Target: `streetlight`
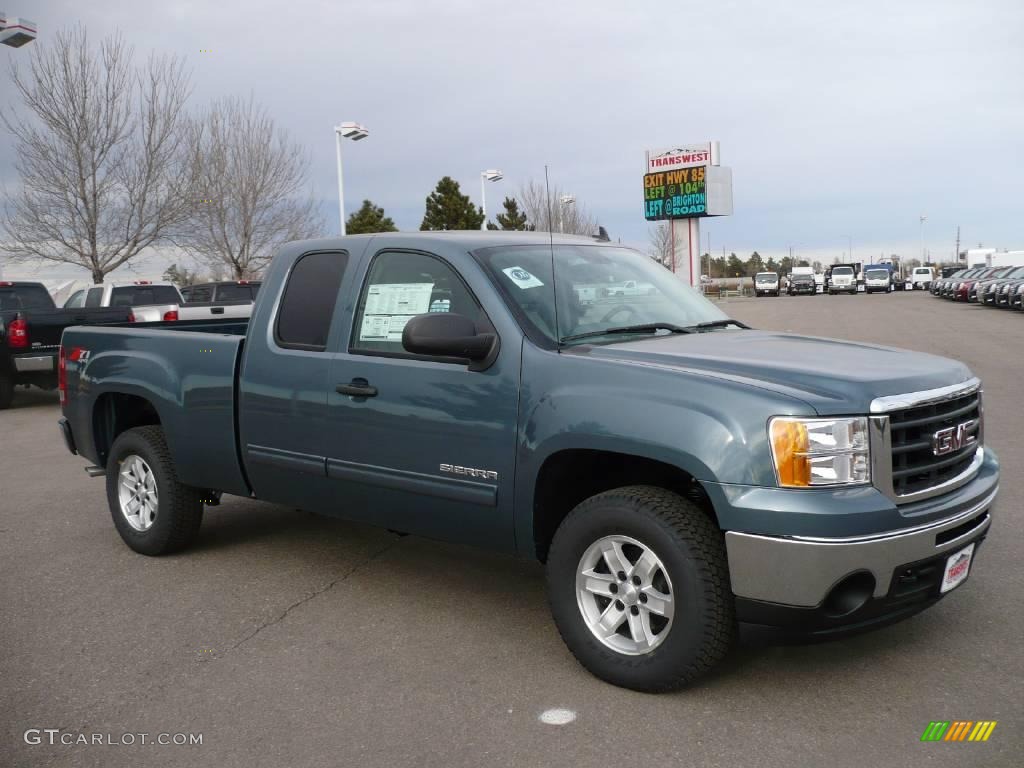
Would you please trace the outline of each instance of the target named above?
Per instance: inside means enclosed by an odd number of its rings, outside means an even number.
[[[853,262],[852,239],[852,235],[847,235],[848,242],[848,246],[849,262]]]
[[[18,48],[36,39],[37,27],[35,23],[23,18],[12,17],[8,18],[4,12],[0,12],[0,43],[11,47]]]
[[[496,182],[502,179],[503,175],[500,170],[492,169],[481,171],[481,210],[483,217],[480,230],[487,230],[486,200],[485,193],[486,182]]]
[[[342,137],[355,141],[359,141],[367,137],[369,132],[364,126],[354,122],[343,122],[334,128],[336,136],[336,145],[337,167],[339,198],[340,232],[341,236],[346,236],[346,230],[343,185],[341,142]]]
[[[927,215],[919,215],[920,225],[921,248],[922,254],[922,264],[927,263],[927,258],[925,252],[925,241],[924,239],[925,223],[927,220]]]
[[[576,201],[575,195],[571,194],[564,194],[559,197],[560,206],[559,213],[560,233],[564,233],[564,226],[565,208],[569,205],[574,205]]]

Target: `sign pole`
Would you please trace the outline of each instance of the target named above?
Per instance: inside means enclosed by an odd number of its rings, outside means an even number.
[[[673,270],[677,277],[687,285],[696,286],[697,282],[700,237],[699,224],[699,219],[695,218],[688,219],[678,218],[670,220]]]

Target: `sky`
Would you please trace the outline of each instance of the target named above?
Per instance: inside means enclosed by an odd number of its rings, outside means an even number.
[[[827,3],[819,1],[630,3],[605,0],[323,0],[130,3],[5,0],[6,12],[38,22],[38,41],[0,56],[0,98],[11,93],[10,68],[61,27],[81,22],[96,39],[119,29],[133,43],[140,58],[154,51],[183,56],[192,72],[196,109],[221,95],[253,95],[311,155],[311,193],[319,200],[330,231],[337,231],[337,185],[333,125],[349,119],[369,128],[369,139],[343,144],[346,207],[349,213],[366,197],[383,206],[401,229],[419,229],[425,198],[441,176],[450,175],[479,203],[481,169],[499,168],[506,176],[487,188],[490,212],[528,180],[543,180],[546,163],[553,183],[576,196],[616,240],[647,249],[650,226],[643,218],[644,150],[679,143],[719,140],[723,165],[733,168],[734,215],[702,220],[702,250],[760,254],[832,261],[852,247],[854,260],[869,261],[882,254],[921,255],[922,224],[925,250],[936,260],[951,259],[958,225],[963,245],[1024,249],[1024,3],[1017,0]],[[12,138],[0,129],[0,182],[14,186]]]

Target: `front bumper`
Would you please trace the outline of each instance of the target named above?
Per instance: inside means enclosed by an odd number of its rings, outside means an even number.
[[[705,484],[724,530],[731,582],[741,622],[798,629],[802,632],[827,632],[897,620],[920,610],[941,597],[934,573],[949,555],[987,536],[998,488],[999,468],[996,455],[986,445],[981,466],[972,480],[946,494],[899,505],[871,486],[821,492]],[[858,581],[864,600],[849,611],[836,611],[836,597],[852,581]]]

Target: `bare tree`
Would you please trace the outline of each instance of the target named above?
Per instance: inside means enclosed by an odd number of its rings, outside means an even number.
[[[144,65],[135,66],[133,49],[117,34],[102,40],[97,48],[90,44],[86,31],[81,26],[58,33],[50,45],[38,43],[27,72],[12,64],[12,79],[26,112],[2,112],[2,121],[17,139],[15,167],[20,176],[20,189],[6,194],[3,224],[7,237],[0,247],[13,261],[46,260],[87,268],[94,282],[101,283],[105,275],[135,258],[143,250],[158,241],[188,214],[187,116],[184,108],[191,88],[180,58],[151,56]]]
[[[672,263],[673,249],[671,226],[670,222],[660,222],[651,227],[649,231],[650,247],[650,254],[653,259],[664,266],[671,268]]]
[[[323,223],[313,200],[307,194],[309,160],[305,151],[276,126],[266,110],[252,101],[229,97],[216,102],[194,123],[193,160],[197,178],[193,214],[176,241],[198,260],[208,264],[212,270],[226,269],[235,280],[257,276],[283,242],[322,235]]]
[[[564,204],[560,201],[564,193],[559,187],[552,185],[550,189],[550,196],[544,183],[531,180],[522,186],[516,198],[531,225],[538,231],[563,232],[569,234],[594,235],[597,230],[597,223],[583,204],[578,203]]]

